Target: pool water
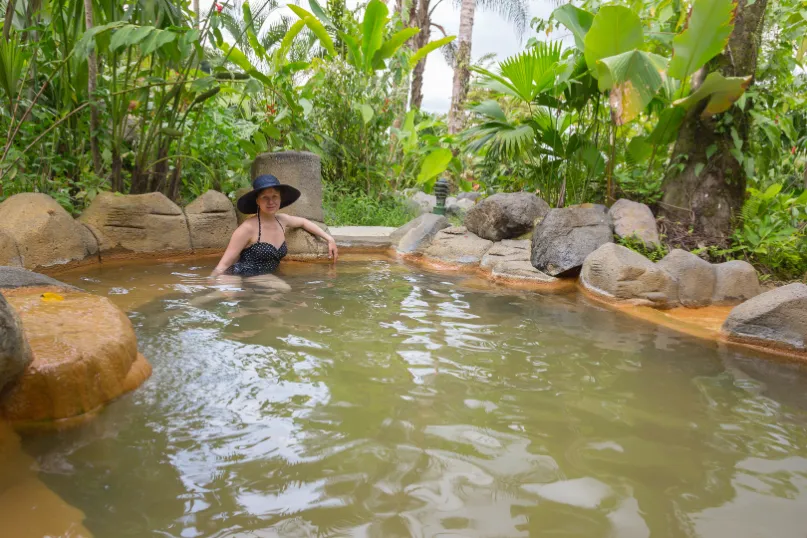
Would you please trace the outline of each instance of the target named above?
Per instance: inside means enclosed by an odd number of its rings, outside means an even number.
[[[142,353],[151,361],[155,373],[140,389],[111,404],[97,419],[71,431],[25,437],[24,448],[38,461],[41,479],[67,502],[85,513],[84,525],[97,537],[447,536],[490,537],[807,537],[807,370],[679,334],[594,305],[576,293],[546,294],[485,286],[462,275],[431,272],[384,258],[327,265],[285,264],[281,276],[291,291],[271,279],[214,283],[206,279],[216,260],[96,267],[62,276],[65,281],[110,298],[130,313]]]

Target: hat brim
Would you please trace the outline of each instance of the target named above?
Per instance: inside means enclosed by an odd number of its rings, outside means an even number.
[[[280,209],[284,208],[298,200],[301,195],[300,191],[294,187],[282,184],[271,187],[267,187],[263,189],[253,190],[243,195],[238,199],[237,206],[239,211],[244,214],[254,214],[258,212],[257,195],[263,190],[270,188],[278,189],[281,195],[281,200]]]

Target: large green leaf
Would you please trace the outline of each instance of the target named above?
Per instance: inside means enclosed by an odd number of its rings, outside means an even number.
[[[745,91],[751,82],[753,76],[741,77],[724,77],[720,72],[711,72],[696,91],[685,98],[676,101],[672,104],[688,110],[702,100],[708,98],[708,102],[702,113],[703,118],[726,111]]]
[[[471,110],[495,120],[506,122],[507,119],[498,102],[493,100],[486,100],[478,105],[471,107]]]
[[[420,29],[418,28],[406,28],[392,35],[388,40],[384,41],[382,45],[375,54],[374,62],[380,62],[389,58],[407,41],[419,33]]]
[[[276,53],[276,58],[280,61],[284,60],[295,38],[305,25],[305,21],[301,19],[301,20],[295,22],[289,29],[284,36]]]
[[[627,150],[628,161],[632,164],[638,164],[646,161],[652,155],[653,147],[644,136],[637,136],[632,138],[628,145]]]
[[[571,4],[566,4],[556,9],[552,14],[552,17],[571,31],[574,36],[576,46],[581,52],[585,52],[585,36],[589,30],[594,19],[594,15]]]
[[[253,69],[253,66],[246,56],[235,46],[230,46],[227,42],[221,44],[221,49],[225,52],[227,59],[238,66],[243,70],[247,72]]]
[[[650,102],[662,84],[662,73],[666,68],[667,60],[660,56],[650,53],[636,50],[601,59],[597,63],[600,91],[610,90],[609,97],[613,116],[617,125],[622,125],[634,119]]]
[[[326,26],[330,28],[335,28],[335,26],[317,0],[309,0],[309,5],[314,15]]]
[[[588,32],[585,36],[585,57],[587,65],[595,77],[597,72],[596,64],[598,60],[621,54],[636,49],[641,49],[644,41],[641,22],[637,14],[628,8],[620,6],[604,6],[597,13]]]
[[[154,29],[145,40],[141,43],[141,50],[143,55],[147,55],[151,54],[162,47],[162,46],[175,40],[177,36],[174,32],[167,30]]]
[[[383,40],[383,36],[387,21],[387,17],[389,12],[387,6],[379,0],[371,0],[366,7],[362,24],[362,37],[361,46],[364,63],[364,68],[369,72],[372,67],[372,61],[376,52],[381,48]]]
[[[733,28],[734,10],[736,6],[736,0],[695,0],[690,15],[686,29],[675,37],[673,41],[673,55],[669,69],[669,75],[680,80],[685,79],[721,52],[725,47]]]
[[[647,138],[648,142],[654,145],[667,145],[676,140],[679,129],[687,112],[682,107],[671,107],[663,110],[660,115],[658,123],[651,133]]]
[[[314,33],[319,40],[321,45],[327,50],[329,54],[333,56],[336,54],[333,42],[328,32],[321,22],[312,14],[296,5],[292,4],[288,4],[287,6],[304,21],[306,26]]]
[[[527,102],[532,102],[537,95],[553,87],[560,69],[558,64],[561,52],[560,42],[552,44],[543,42],[515,56],[508,58],[500,64],[501,75],[510,84],[505,84],[513,88],[521,99]]]
[[[453,156],[451,150],[444,148],[438,148],[433,151],[424,159],[419,173],[417,179],[418,183],[424,183],[444,172],[448,166]]]
[[[414,68],[420,60],[433,51],[451,42],[456,39],[456,36],[448,36],[428,43],[419,49],[410,57],[409,64],[410,68]]]
[[[129,40],[134,32],[141,27],[134,25],[127,25],[115,31],[110,41],[109,50],[113,52],[122,47],[130,46]]]
[[[372,119],[374,115],[374,110],[370,105],[366,104],[355,104],[354,108],[359,111],[362,117],[363,121],[365,125],[369,123]]]

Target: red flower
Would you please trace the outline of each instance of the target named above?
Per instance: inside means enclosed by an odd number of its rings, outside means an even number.
[[[796,152],[796,146],[792,146],[791,153],[793,156]]]
[[[214,5],[217,11],[218,12],[220,13],[223,9],[224,6],[222,4],[214,3]]]

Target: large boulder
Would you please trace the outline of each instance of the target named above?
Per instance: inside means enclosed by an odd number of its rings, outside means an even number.
[[[493,270],[499,264],[505,262],[516,261],[520,262],[523,261],[530,262],[530,240],[503,240],[493,244],[482,259],[480,264],[481,268]]]
[[[50,287],[68,290],[79,291],[76,287],[69,285],[50,277],[20,268],[12,267],[0,267],[0,289],[12,289],[30,287]]]
[[[535,223],[544,217],[550,209],[546,202],[534,194],[525,192],[496,194],[481,201],[467,212],[464,222],[465,227],[471,232],[485,239],[496,241],[517,237],[533,229]]]
[[[253,180],[262,174],[271,174],[278,178],[281,183],[290,185],[300,190],[301,196],[295,203],[285,208],[281,212],[319,222],[324,222],[323,203],[323,196],[321,176],[321,164],[320,159],[315,153],[292,151],[284,151],[273,153],[264,153],[257,156],[251,167],[251,176]]]
[[[107,298],[81,292],[61,291],[58,297],[46,300],[42,296],[43,288],[22,288],[4,292],[6,299],[20,316],[33,356],[33,361],[8,389],[0,402],[0,417],[13,422],[26,423],[40,423],[64,419],[73,420],[94,412],[113,399],[139,386],[151,374],[151,367],[142,355],[138,354],[134,329],[128,317]]]
[[[757,340],[763,343],[792,348],[801,351],[807,351],[807,285],[800,283],[793,283],[758,295],[733,308],[723,326],[723,331],[733,338]]]
[[[285,237],[288,252],[287,258],[291,260],[305,261],[324,260],[328,260],[328,243],[322,239],[301,228],[295,228],[286,230]],[[328,227],[323,223],[312,221],[317,227],[329,233]]]
[[[425,250],[424,255],[433,260],[445,264],[466,266],[479,265],[483,256],[493,245],[492,241],[478,237],[464,227],[450,227],[439,231],[435,236],[429,247]]]
[[[582,287],[595,294],[632,303],[664,308],[675,306],[677,302],[677,282],[669,273],[643,256],[623,246],[607,242],[585,258],[580,277]]]
[[[657,265],[666,271],[678,281],[678,297],[683,306],[693,308],[707,306],[711,304],[716,281],[716,273],[714,268],[711,264],[691,253],[680,249],[674,249],[669,254],[659,261]]]
[[[232,203],[226,195],[213,190],[208,190],[185,208],[191,242],[193,249],[224,249],[228,244],[233,233],[238,225],[235,210]]]
[[[634,237],[642,241],[647,247],[660,246],[660,241],[656,221],[651,210],[647,205],[631,201],[627,199],[621,199],[612,205],[609,211],[614,227],[614,234],[621,238]]]
[[[437,233],[441,230],[451,226],[447,219],[443,216],[430,213],[426,213],[414,219],[396,230],[390,235],[390,239],[393,245],[396,245],[396,250],[402,254],[412,254],[421,252],[427,248]]]
[[[30,269],[80,261],[98,251],[91,234],[87,234],[80,223],[76,222],[53,198],[41,193],[22,193],[13,196],[0,203],[0,230],[15,243],[18,251],[2,255],[13,260],[18,256],[23,266]]]
[[[520,283],[541,284],[552,284],[556,283],[560,280],[550,276],[534,268],[529,260],[513,260],[501,261],[494,266],[491,272],[491,276],[494,280]]]
[[[469,210],[475,206],[474,200],[466,199],[455,199],[450,202],[447,199],[446,206],[446,215],[453,216],[463,219]]]
[[[0,229],[0,266],[6,266],[23,267],[23,261],[16,243],[12,236]]]
[[[612,224],[605,206],[587,204],[582,206],[574,206],[565,208],[551,209],[534,231],[532,239],[531,261],[534,267],[551,276],[576,276],[587,256],[603,245],[613,240]]]
[[[760,286],[757,272],[750,263],[740,260],[735,260],[714,265],[716,279],[712,303],[716,305],[735,305],[759,295],[762,291]]]
[[[170,251],[188,251],[192,250],[187,222],[184,214],[180,208],[160,192],[136,195],[123,195],[106,192],[98,195],[78,219],[87,225],[99,241],[101,253],[127,252],[144,253]]]
[[[0,395],[11,382],[16,380],[33,360],[32,353],[24,334],[22,323],[14,310],[0,293]]]
[[[408,202],[410,207],[418,214],[432,213],[436,204],[436,196],[434,195],[427,194],[419,190],[412,195]]]

